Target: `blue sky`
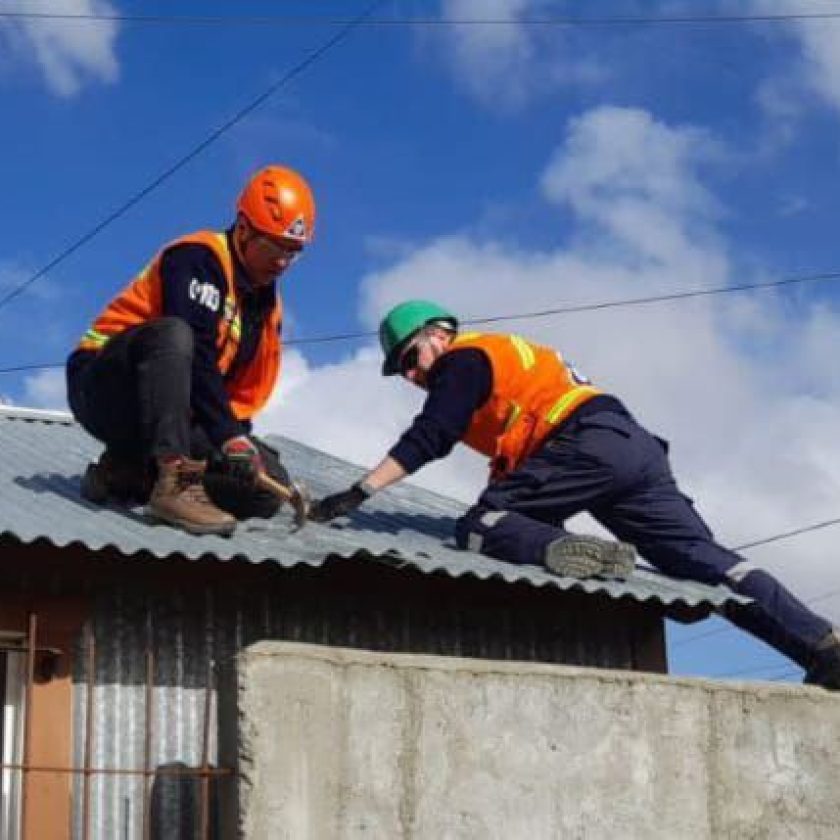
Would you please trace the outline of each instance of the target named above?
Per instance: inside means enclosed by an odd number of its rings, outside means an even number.
[[[283,281],[288,339],[373,329],[384,309],[404,297],[434,297],[469,318],[839,270],[835,207],[840,164],[840,19],[718,24],[565,27],[527,25],[527,19],[563,16],[661,16],[840,11],[840,2],[561,2],[530,0],[384,2],[378,18],[423,16],[440,24],[360,28],[0,312],[1,367],[61,361],[96,312],[165,242],[188,230],[227,225],[238,188],[250,170],[270,161],[289,163],[311,179],[320,208],[315,244]],[[647,425],[671,441],[677,475],[724,543],[736,545],[835,517],[840,490],[840,451],[835,441],[840,413],[838,282],[511,323],[510,328],[559,347],[598,382],[619,394]],[[21,283],[148,184],[338,31],[333,24],[197,24],[0,19],[0,94],[2,106],[0,297]],[[289,348],[281,390],[261,425],[364,464],[373,464],[416,411],[420,397],[404,384],[380,380],[375,345],[359,342]],[[764,667],[756,676],[786,673],[786,663],[742,634],[704,626],[673,629],[672,668],[679,673],[721,674]],[[828,529],[749,552],[808,600],[840,588],[835,532]],[[84,0],[7,2],[0,9],[111,15],[232,15],[231,4]],[[485,469],[477,456],[463,452],[416,477],[423,484],[469,501],[481,487]],[[65,404],[60,370],[0,376],[2,400],[56,408]],[[347,1],[307,3],[309,16],[350,18],[367,4]],[[300,11],[289,3],[240,2],[235,15],[281,15]],[[821,611],[840,622],[840,596],[819,601]],[[509,21],[506,25],[457,24],[475,18]]]

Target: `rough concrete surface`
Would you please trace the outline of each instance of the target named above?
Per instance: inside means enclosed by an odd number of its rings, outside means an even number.
[[[586,838],[668,838],[771,838],[840,839],[840,697],[817,689],[759,684],[720,683],[579,668],[399,654],[383,654],[287,643],[261,643],[243,651],[225,683],[221,712],[222,742],[239,769],[238,796],[225,803],[230,834],[253,840],[331,840],[335,838],[482,838]]]

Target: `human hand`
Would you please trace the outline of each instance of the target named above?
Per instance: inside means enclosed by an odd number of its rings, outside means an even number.
[[[341,516],[345,516],[357,508],[370,497],[371,493],[363,487],[361,483],[356,483],[347,490],[327,496],[320,500],[314,502],[309,512],[309,519],[318,522],[326,522]]]
[[[224,463],[223,467],[224,471],[233,478],[247,485],[253,485],[258,475],[265,470],[261,454],[255,444],[246,436],[242,435],[230,439],[222,445],[222,451]]]

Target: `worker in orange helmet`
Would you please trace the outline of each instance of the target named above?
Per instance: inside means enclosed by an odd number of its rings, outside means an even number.
[[[253,174],[238,198],[236,219],[225,232],[202,230],[170,242],[101,312],[67,361],[68,400],[75,418],[106,447],[98,462],[89,466],[82,482],[82,494],[90,501],[148,502],[149,515],[193,533],[231,534],[238,518],[273,515],[279,502],[255,485],[261,471],[288,487],[289,479],[277,453],[251,433],[251,421],[273,392],[280,371],[282,307],[275,282],[300,257],[314,236],[315,204],[310,187],[296,171],[273,164]]]
[[[718,544],[688,497],[683,495],[672,476],[665,442],[643,429],[620,400],[596,387],[554,349],[515,335],[459,331],[458,317],[432,301],[410,300],[393,307],[380,324],[384,375],[399,375],[428,393],[421,412],[377,466],[350,487],[318,500],[309,512],[312,520],[326,522],[351,513],[375,493],[449,453],[460,441],[492,459],[490,483],[454,527],[457,545],[510,563],[539,565],[566,577],[627,577],[632,573],[636,549],[657,569],[678,577],[727,585],[748,601],[727,607],[726,618],[797,662],[806,672],[805,682],[840,691],[840,630],[803,604],[767,571]],[[564,521],[586,510],[620,541],[566,531]]]

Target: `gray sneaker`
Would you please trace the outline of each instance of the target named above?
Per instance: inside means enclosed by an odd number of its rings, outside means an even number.
[[[548,544],[546,548],[545,557],[545,565],[551,571],[560,576],[582,578],[597,576],[605,578],[618,578],[625,579],[631,575],[635,566],[635,549],[627,543],[608,540],[589,535],[566,535]]]

